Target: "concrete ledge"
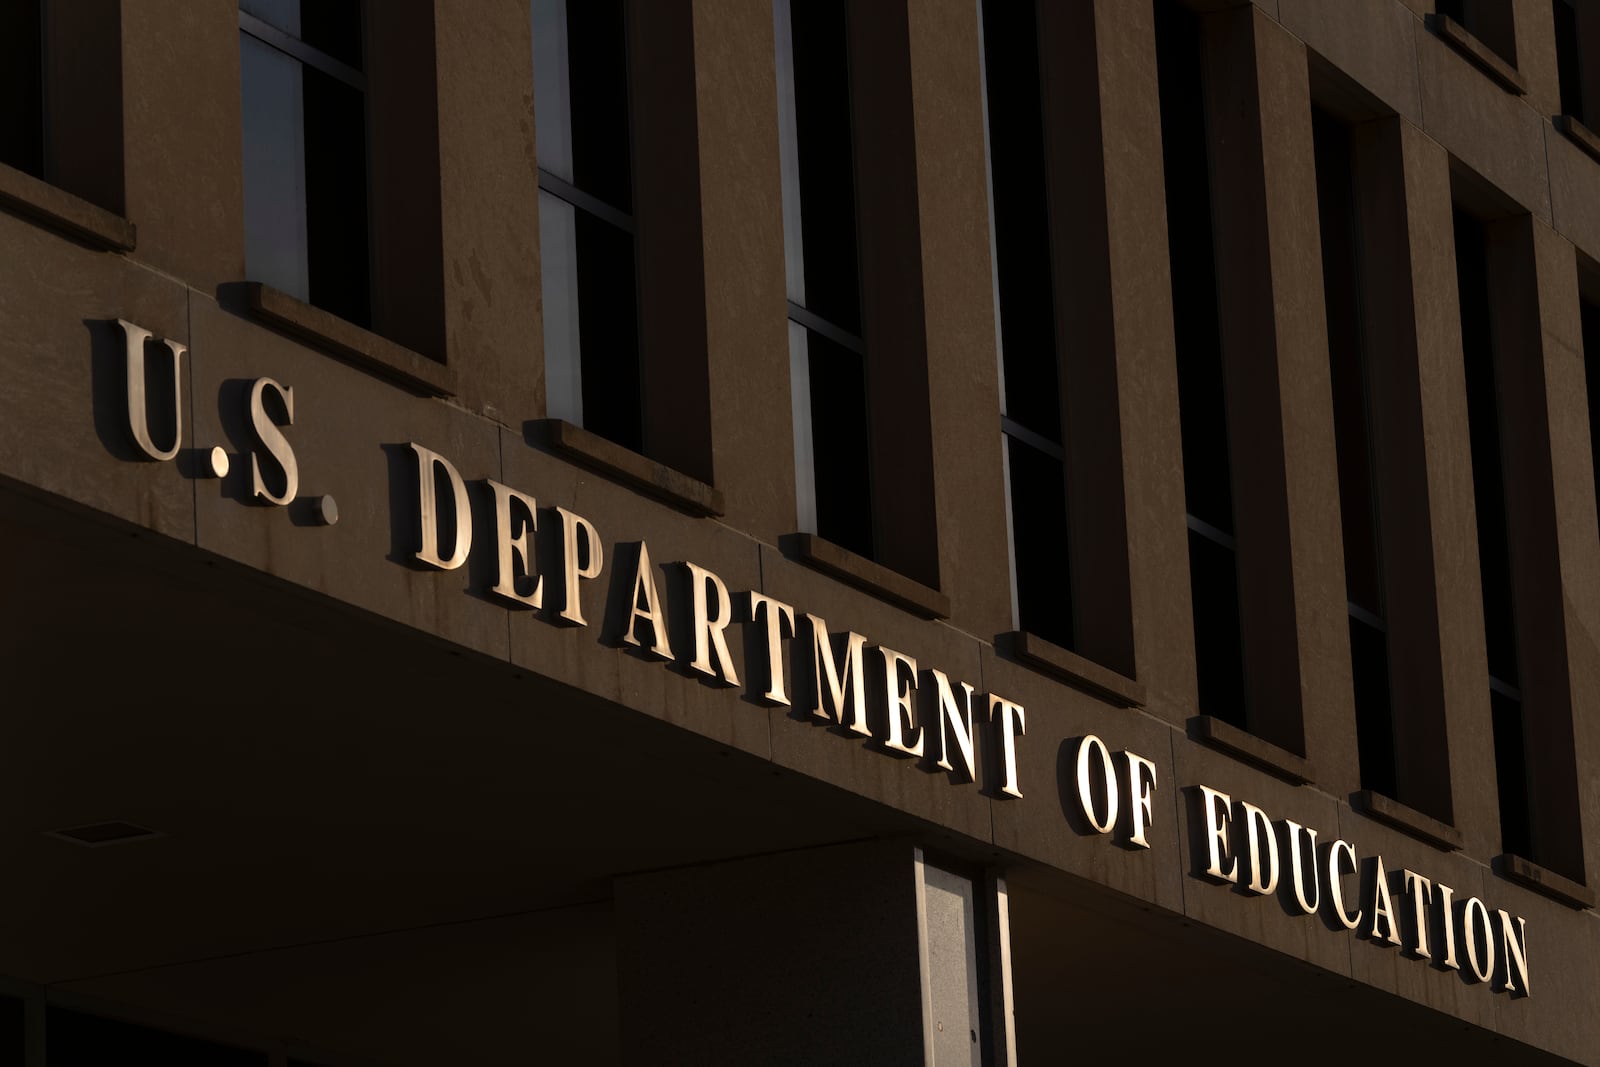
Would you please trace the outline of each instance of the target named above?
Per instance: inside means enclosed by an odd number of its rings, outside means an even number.
[[[1514,67],[1453,19],[1446,15],[1432,14],[1425,18],[1429,29],[1505,89],[1517,95],[1527,95],[1526,78]]]
[[[816,569],[925,618],[942,619],[950,617],[949,596],[810,533],[793,533],[780,539],[780,548],[788,555]]]
[[[1373,790],[1362,790],[1350,795],[1351,804],[1356,811],[1446,851],[1460,851],[1464,846],[1462,835],[1456,828]]]
[[[227,301],[228,290],[237,294],[249,316],[363,370],[401,386],[420,396],[438,397],[455,395],[454,375],[444,365],[261,282],[246,282],[222,287],[219,297]]]
[[[1492,862],[1493,869],[1498,875],[1575,909],[1593,909],[1596,905],[1595,892],[1582,884],[1571,880],[1522,857],[1507,853],[1494,858]]]
[[[1600,135],[1598,135],[1573,116],[1562,114],[1553,117],[1553,126],[1595,161],[1600,161]]]
[[[549,448],[617,481],[627,484],[691,514],[702,516],[721,516],[725,508],[723,494],[712,486],[650,459],[576,425],[560,419],[543,419],[529,423],[529,436]]]
[[[1073,652],[1025,631],[1011,631],[995,636],[995,649],[1009,659],[1063,681],[1070,685],[1122,707],[1143,707],[1146,700],[1146,689],[1139,683]]]
[[[122,252],[132,251],[136,245],[136,226],[128,220],[15,168],[0,165],[0,208],[46,226],[98,249]]]
[[[1314,769],[1310,761],[1233,725],[1211,716],[1199,715],[1187,721],[1190,737],[1257,767],[1296,785],[1305,784],[1314,780]]]

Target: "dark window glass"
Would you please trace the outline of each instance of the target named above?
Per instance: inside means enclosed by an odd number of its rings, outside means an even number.
[[[1587,124],[1591,121],[1585,110],[1582,90],[1581,49],[1579,39],[1577,12],[1570,0],[1553,0],[1554,31],[1556,41],[1561,112]]]
[[[1519,677],[1501,447],[1484,235],[1481,223],[1458,212],[1454,221],[1470,435],[1488,657],[1490,675],[1513,688]]]
[[[990,168],[994,209],[996,258],[1007,417],[1054,443],[1062,441],[1044,153],[1044,134],[1035,4],[1026,0],[990,0],[982,6],[988,103]]]
[[[816,532],[823,538],[869,558],[876,555],[872,492],[868,363],[863,339],[849,58],[848,9],[845,0],[791,0],[787,44],[793,77],[794,124],[793,172],[784,174],[788,189],[798,191],[800,233],[785,236],[800,241],[800,278],[790,277],[791,317],[805,329],[811,427],[810,474],[816,509]]]
[[[536,120],[539,134],[544,306],[546,321],[546,368],[552,414],[581,422],[589,430],[635,452],[644,453],[642,369],[639,356],[635,224],[633,217],[627,27],[624,0],[536,0],[533,9],[536,59]],[[555,384],[576,378],[577,388],[563,390]]]
[[[1530,857],[1531,833],[1528,822],[1528,779],[1524,748],[1517,645],[1505,497],[1485,236],[1482,224],[1458,211],[1455,216],[1455,242],[1481,579],[1503,849]]]
[[[1590,430],[1592,462],[1597,500],[1600,500],[1600,305],[1584,298],[1580,303]]]
[[[862,331],[854,182],[852,123],[848,66],[847,10],[843,0],[794,0],[791,5],[791,20],[805,291],[805,308],[849,334],[860,336]]]
[[[630,132],[625,14],[622,0],[568,0],[566,7],[572,123],[574,185],[623,212],[632,212]]]
[[[1528,799],[1528,780],[1521,700],[1505,692],[1491,691],[1491,707],[1503,851],[1525,857],[1533,857],[1532,827]]]
[[[866,383],[861,355],[811,330],[807,339],[809,360],[818,532],[823,538],[868,558],[873,554],[872,493],[870,470],[865,460],[869,453]]]
[[[1073,648],[1074,636],[1069,558],[1067,548],[1067,503],[1062,459],[1031,446],[1016,436],[1007,440],[1013,534],[1020,628],[1066,648]]]
[[[1036,5],[1030,0],[988,0],[982,7],[988,113],[989,169],[994,217],[995,266],[1004,388],[1002,427],[1007,439],[1013,562],[1016,584],[1019,627],[1064,647],[1074,647],[1074,621],[1071,597],[1070,554],[1060,384],[1056,344]]]
[[[1197,678],[1201,712],[1242,727],[1246,725],[1243,663],[1239,637],[1240,625],[1235,552],[1212,538],[1191,529],[1188,535],[1192,593],[1195,609],[1195,647]]]
[[[364,45],[361,0],[301,0],[299,15],[301,28],[300,39],[336,60],[358,70],[363,68]]]
[[[267,1067],[269,1057],[263,1053],[236,1048],[114,1020],[51,1007],[47,1013],[47,1067],[106,1067],[117,1064],[158,1064],[162,1067]]]
[[[1210,170],[1198,17],[1173,0],[1159,0],[1155,7],[1157,53],[1185,487],[1189,526],[1190,565],[1200,711],[1243,727],[1247,724],[1233,520],[1227,416],[1211,218]]]
[[[1391,703],[1387,632],[1352,613],[1349,623],[1353,686],[1357,719],[1357,737],[1361,787],[1398,799],[1398,783]]]
[[[1435,11],[1453,19],[1509,64],[1516,66],[1515,38],[1512,6],[1513,0],[1436,0]]]
[[[43,177],[43,44],[40,0],[9,0],[0,4],[0,163],[23,171],[36,177]]]
[[[366,115],[361,10],[358,0],[337,0],[301,5],[294,0],[244,0],[241,6],[241,101],[247,274],[360,326],[371,327],[371,286]]]
[[[1392,797],[1397,795],[1393,717],[1390,688],[1381,556],[1373,478],[1368,390],[1361,317],[1359,228],[1354,201],[1354,178],[1350,131],[1333,116],[1313,108],[1313,130],[1328,337],[1347,592],[1350,615],[1350,642],[1362,786]]]
[[[364,327],[371,324],[365,133],[365,98],[362,92],[311,67],[304,68],[305,190],[310,303]]]

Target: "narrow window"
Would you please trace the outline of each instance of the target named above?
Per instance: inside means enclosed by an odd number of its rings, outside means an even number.
[[[1211,214],[1210,171],[1198,18],[1171,0],[1156,5],[1157,54],[1185,486],[1199,704],[1203,713],[1245,728],[1244,668],[1241,635],[1228,430]]]
[[[1555,39],[1556,43],[1561,113],[1570,116],[1587,125],[1591,122],[1584,105],[1582,69],[1583,53],[1580,42],[1579,14],[1573,0],[1552,0]]]
[[[775,0],[785,236],[798,507],[800,527],[867,558],[875,557],[866,360],[860,287],[848,33],[847,0]]]
[[[1450,17],[1513,67],[1517,66],[1512,0],[1436,0],[1435,9],[1437,13]]]
[[[0,3],[0,78],[0,163],[40,178],[44,178],[44,92],[42,0]]]
[[[998,321],[1001,391],[1001,428],[1007,484],[1014,618],[1018,628],[1070,649],[1074,643],[1063,419],[1056,346],[1036,4],[1030,0],[987,0],[982,5],[982,35],[990,188],[992,257]]]
[[[1398,799],[1398,791],[1382,561],[1374,476],[1368,371],[1363,344],[1359,234],[1359,221],[1355,207],[1351,132],[1337,118],[1314,107],[1313,130],[1334,414],[1358,747],[1362,787]]]
[[[1585,294],[1580,300],[1583,348],[1584,352],[1592,464],[1594,472],[1596,496],[1600,501],[1600,301]]]
[[[360,0],[321,0],[303,5],[299,0],[243,0],[239,6],[246,270],[249,276],[363,327],[372,326],[371,269],[367,199],[367,145],[364,25]]]
[[[1531,858],[1532,846],[1516,620],[1514,610],[1501,435],[1485,234],[1482,223],[1457,210],[1454,227],[1469,424],[1493,732],[1503,851]]]
[[[639,349],[626,12],[623,0],[535,0],[532,6],[547,408],[550,417],[568,420],[635,452],[645,453]]]

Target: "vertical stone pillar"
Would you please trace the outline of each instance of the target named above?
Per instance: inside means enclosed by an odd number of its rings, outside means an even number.
[[[435,0],[433,7],[436,77],[427,81],[437,87],[439,201],[444,348],[463,403],[513,427],[543,414],[542,327],[538,265],[537,175],[534,153],[532,46],[528,4],[523,0],[495,0],[465,5]]]
[[[1091,4],[1041,4],[1039,10],[1051,235],[1067,451],[1074,604],[1079,619],[1079,652],[1145,684],[1153,710],[1179,720],[1195,702],[1194,647],[1190,610],[1181,445],[1167,241],[1154,20],[1149,1],[1101,0]]]
[[[1359,781],[1349,648],[1307,64],[1305,46],[1252,5],[1209,14],[1204,21],[1204,66],[1211,155],[1213,210],[1238,554],[1240,603],[1250,729],[1264,739],[1311,758],[1321,784],[1337,792],[1355,788]]]
[[[1449,158],[1442,148],[1402,118],[1384,118],[1363,124],[1354,131],[1356,196],[1363,254],[1363,330],[1374,442],[1374,479],[1382,549],[1399,801],[1458,827],[1471,853],[1484,857],[1498,850],[1498,816],[1493,788],[1494,756],[1490,731],[1480,580],[1474,546],[1475,512],[1454,258],[1438,255],[1453,242]]]
[[[1594,719],[1600,714],[1600,654],[1592,636],[1600,630],[1600,544],[1597,539],[1575,250],[1572,245],[1534,217],[1521,214],[1487,224],[1489,272],[1511,561],[1520,663],[1530,816],[1536,862],[1570,879],[1584,881],[1583,821],[1576,760],[1596,756]],[[1590,783],[1588,801],[1594,803],[1596,788]]]
[[[121,4],[124,213],[137,225],[138,247],[134,257],[203,291],[244,277],[244,235],[242,194],[238,9],[234,3],[197,4],[181,0]]]
[[[699,220],[701,302],[695,310],[702,313],[711,456],[716,485],[723,492],[728,523],[772,544],[796,528],[796,497],[788,343],[785,318],[786,292],[774,25],[771,5],[724,0],[693,0],[693,103],[697,138],[693,147],[699,180],[695,213]]]

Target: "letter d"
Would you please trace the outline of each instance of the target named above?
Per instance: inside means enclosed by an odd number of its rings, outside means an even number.
[[[467,559],[471,545],[470,507],[465,484],[453,465],[440,455],[413,442],[408,444],[418,456],[418,494],[421,543],[416,559],[437,569],[452,570],[459,568]],[[435,471],[443,471],[451,488],[454,519],[454,538],[451,555],[447,558],[440,556],[439,516]]]

